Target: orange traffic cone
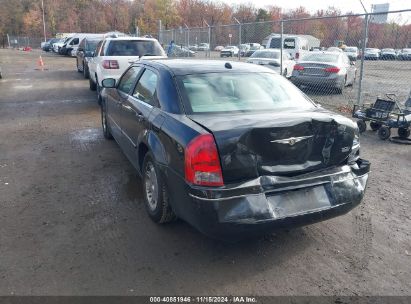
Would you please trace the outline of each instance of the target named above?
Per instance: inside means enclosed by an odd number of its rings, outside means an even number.
[[[39,69],[38,67],[39,70],[44,71],[44,63],[41,56],[39,56],[38,65]]]

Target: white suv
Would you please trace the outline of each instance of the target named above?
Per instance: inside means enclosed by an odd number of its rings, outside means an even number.
[[[167,58],[166,54],[157,40],[153,38],[129,37],[122,37],[118,38],[107,38],[98,44],[95,52],[89,63],[89,70],[90,76],[89,81],[91,90],[97,90],[100,94],[101,82],[106,78],[113,78],[118,80],[123,73],[129,66],[132,63],[144,57],[144,59],[158,59]]]

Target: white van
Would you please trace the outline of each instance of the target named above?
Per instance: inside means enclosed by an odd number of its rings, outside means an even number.
[[[283,50],[290,54],[293,59],[298,60],[301,58],[302,53],[309,51],[315,47],[319,47],[320,43],[320,40],[310,35],[283,35]],[[281,34],[273,34],[268,37],[268,39],[266,44],[266,48],[277,49],[281,48]]]
[[[78,47],[80,43],[83,39],[87,37],[89,38],[93,37],[94,38],[99,38],[103,39],[107,37],[120,37],[129,36],[125,34],[120,32],[114,31],[115,32],[99,33],[78,33],[73,36],[72,36],[71,40],[67,41],[66,46],[66,54],[72,56],[72,57],[76,57]]]

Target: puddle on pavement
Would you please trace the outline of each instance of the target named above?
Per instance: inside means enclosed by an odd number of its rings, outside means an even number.
[[[91,145],[95,143],[104,139],[102,132],[100,128],[92,128],[88,129],[85,129],[76,131],[71,133],[70,136],[70,141],[74,147],[75,147],[82,151],[90,151],[91,149]]]

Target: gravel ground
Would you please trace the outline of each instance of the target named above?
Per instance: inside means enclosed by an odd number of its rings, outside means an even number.
[[[165,226],[158,226],[149,220],[143,207],[141,181],[114,141],[105,141],[100,130],[100,114],[94,92],[89,91],[88,84],[75,69],[75,59],[43,54],[47,71],[35,71],[39,52],[27,53],[0,49],[4,79],[0,80],[0,295],[213,295],[217,294],[254,295],[411,295],[411,207],[411,147],[381,141],[371,130],[362,135],[362,156],[373,164],[365,200],[360,206],[344,216],[310,226],[286,231],[282,230],[267,236],[235,244],[228,244],[208,239],[180,220]],[[346,93],[342,96],[320,95],[334,107],[347,104]],[[371,68],[379,66],[379,62],[367,63],[367,67],[379,82],[385,83],[385,78]],[[382,62],[384,68],[398,64]],[[367,88],[373,78],[366,78]]]

